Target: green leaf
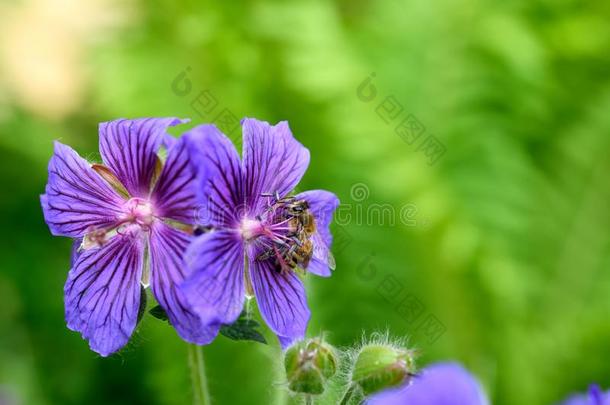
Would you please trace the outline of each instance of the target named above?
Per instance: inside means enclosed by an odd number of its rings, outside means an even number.
[[[152,316],[156,318],[164,321],[168,321],[168,317],[164,309],[159,305],[153,307],[149,312]]]
[[[257,330],[261,325],[255,320],[240,317],[237,321],[229,325],[223,325],[220,330],[221,335],[233,340],[247,340],[267,344],[266,340],[262,334]]]

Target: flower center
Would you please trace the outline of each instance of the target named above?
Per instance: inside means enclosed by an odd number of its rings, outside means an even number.
[[[263,226],[261,221],[247,218],[244,218],[241,223],[239,229],[242,237],[245,241],[249,241],[263,234]]]
[[[152,204],[148,201],[140,198],[132,198],[126,202],[126,206],[127,216],[126,220],[130,222],[136,223],[142,226],[147,226],[151,225],[154,219],[154,212]]]

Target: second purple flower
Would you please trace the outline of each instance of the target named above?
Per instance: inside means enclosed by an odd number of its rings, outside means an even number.
[[[184,136],[192,158],[198,168],[200,197],[200,221],[207,232],[197,238],[187,251],[186,260],[193,273],[183,286],[183,290],[196,311],[211,323],[230,324],[240,316],[247,295],[256,297],[262,317],[277,336],[284,347],[304,335],[310,316],[303,285],[297,273],[299,269],[324,277],[330,276],[334,264],[329,250],[332,240],[328,225],[339,202],[334,194],[321,190],[304,192],[293,196],[289,195],[301,179],[309,164],[309,151],[295,140],[286,121],[273,126],[253,119],[244,119],[242,123],[244,143],[242,161],[231,141],[213,125],[204,125],[195,128]]]

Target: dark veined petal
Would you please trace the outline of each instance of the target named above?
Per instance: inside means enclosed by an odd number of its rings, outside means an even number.
[[[323,190],[313,190],[301,193],[296,196],[297,199],[302,199],[308,202],[310,212],[314,215],[316,226],[316,231],[312,237],[312,241],[314,245],[313,255],[307,270],[312,273],[321,276],[326,277],[331,275],[331,271],[329,267],[330,248],[332,243],[332,235],[330,232],[329,226],[332,221],[334,212],[339,204],[339,200],[333,193]]]
[[[132,120],[122,119],[101,123],[99,127],[100,145],[100,153],[105,164],[111,169],[133,197],[148,197],[157,161],[157,151],[165,136],[167,128],[187,121],[174,118],[143,118]]]
[[[45,192],[41,197],[41,202],[45,219],[52,233],[59,236],[80,237],[87,233],[90,229],[108,227],[114,224],[122,213],[122,206],[124,201],[91,167],[88,162],[83,159],[71,148],[55,141],[54,154],[49,163],[49,177]]]
[[[258,213],[268,200],[260,197],[262,193],[280,194],[281,198],[294,189],[304,174],[309,164],[310,156],[309,151],[293,137],[287,122],[283,121],[274,126],[262,121],[246,118],[242,122],[244,141],[243,158],[244,176],[245,174],[244,184],[246,196],[246,205]]]
[[[477,380],[459,364],[451,363],[438,363],[423,369],[420,375],[416,376],[409,385],[387,390],[372,396],[366,403],[372,405],[401,405],[405,404],[416,405],[451,405],[455,404],[466,405],[487,405],[488,401]]]
[[[170,322],[182,339],[195,344],[208,344],[215,338],[221,325],[211,325],[203,322],[201,317],[195,313],[179,287],[187,275],[187,270],[183,259],[184,253],[191,240],[192,236],[160,222],[156,222],[152,226],[149,249],[150,254],[151,286],[153,294],[161,306],[166,312]]]
[[[308,307],[304,287],[298,276],[293,271],[285,271],[277,272],[273,260],[256,260],[257,254],[254,248],[250,248],[249,257],[249,272],[257,301],[262,317],[274,333],[280,337],[280,342],[284,344],[296,339],[303,338],[305,333],[310,316],[310,311]]]
[[[104,356],[114,353],[127,343],[136,325],[140,299],[140,283],[143,262],[144,242],[137,234],[128,233],[111,238],[103,247],[88,249],[80,252],[73,267],[70,271],[64,290],[65,296],[65,311],[68,328],[80,332],[84,339],[88,340],[92,350]]]
[[[151,196],[157,215],[164,218],[168,218],[188,224],[193,224],[197,215],[197,204],[195,179],[196,175],[194,167],[190,164],[187,148],[183,138],[179,138],[169,147],[168,156],[162,170]]]
[[[82,244],[83,238],[77,238],[73,240],[73,241],[71,249],[70,264],[71,268],[72,268],[80,256],[82,252],[81,248],[80,250]]]
[[[239,221],[240,212],[243,212],[243,202],[242,171],[238,153],[229,139],[213,125],[200,125],[187,132],[184,136],[189,152],[191,161],[197,168],[197,182],[199,201],[198,224],[225,225],[232,228]]]
[[[201,316],[210,321],[215,321],[225,324],[230,324],[238,318],[243,308],[245,297],[244,274],[244,250],[243,243],[234,231],[214,231],[198,237],[187,250],[186,260],[188,266],[192,273],[182,287],[189,301]]]

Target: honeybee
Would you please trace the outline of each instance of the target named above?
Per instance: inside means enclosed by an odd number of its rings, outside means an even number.
[[[313,215],[309,210],[309,205],[307,201],[303,200],[297,200],[287,205],[286,207],[288,214],[292,216],[291,225],[293,228],[295,233],[300,234],[300,231],[304,233],[306,237],[311,237],[316,231],[315,219]]]
[[[312,258],[316,257],[319,259],[325,258],[328,266],[331,270],[335,270],[336,266],[335,259],[331,252],[321,239],[318,237],[315,244],[312,240],[314,238],[305,240],[300,246],[298,244],[287,250],[286,254],[282,255],[283,261],[293,270],[298,269],[304,272],[309,265]],[[276,271],[280,272],[283,266],[279,265]]]
[[[315,218],[309,209],[309,205],[307,201],[303,200],[296,200],[287,208],[295,214],[295,218],[298,222],[298,227],[307,239],[295,252],[298,259],[297,263],[306,268],[313,256],[318,257],[321,259],[325,259],[330,269],[335,271],[336,265],[334,257],[328,247],[322,239],[317,233]]]
[[[298,200],[294,197],[289,197],[277,201],[285,204],[285,214],[289,221],[290,231],[289,235],[292,239],[293,243],[274,249],[267,250],[257,257],[258,260],[265,260],[276,256],[275,271],[279,273],[283,270],[302,270],[306,269],[315,253],[313,238],[316,237],[316,225],[315,218],[309,209],[309,203],[304,200]],[[335,262],[333,257],[329,250],[324,244],[322,240],[318,237],[316,241],[316,247],[320,246],[320,250],[326,256],[329,267],[334,270],[335,266]]]
[[[300,241],[300,243],[296,243],[291,249],[290,248],[285,256],[284,254],[284,259],[288,265],[292,268],[296,268],[298,267],[304,269],[308,266],[310,261],[313,256],[314,248],[313,242],[308,238]]]
[[[288,215],[292,216],[290,224],[295,243],[288,251],[284,258],[287,264],[292,268],[300,267],[301,268],[307,268],[314,252],[311,238],[314,234],[316,230],[315,220],[313,215],[309,210],[309,205],[307,201],[303,200],[294,200],[287,204],[286,208]]]

